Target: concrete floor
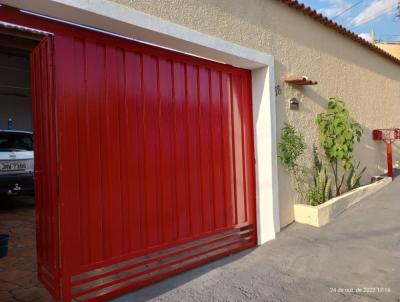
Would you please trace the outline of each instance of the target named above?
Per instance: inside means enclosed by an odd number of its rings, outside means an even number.
[[[400,301],[400,177],[381,191],[362,201],[345,212],[332,223],[320,229],[298,224],[293,224],[280,233],[277,239],[262,246],[209,264],[147,287],[114,300],[114,302],[165,301],[180,301],[184,302],[197,301],[308,301]]]
[[[0,233],[10,233],[9,251],[8,256],[0,259],[0,302],[48,302],[53,300],[37,279],[36,274],[36,249],[35,226],[35,207],[33,197],[27,196],[19,196],[8,198],[0,197]]]

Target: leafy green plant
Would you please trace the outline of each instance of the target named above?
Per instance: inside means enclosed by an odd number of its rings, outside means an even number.
[[[312,206],[316,206],[323,203],[323,195],[321,194],[320,193],[317,187],[313,186],[309,188],[308,192],[308,196],[310,203]]]
[[[359,161],[356,167],[354,167],[354,164],[352,168],[351,168],[347,177],[347,181],[346,182],[347,186],[347,190],[349,191],[354,189],[360,187],[360,181],[364,172],[366,171],[366,167],[365,167],[360,171],[358,171],[359,165],[360,167],[360,163]]]
[[[294,126],[290,125],[289,123],[285,123],[281,131],[280,141],[278,145],[279,151],[279,157],[283,165],[289,169],[289,170],[295,168],[298,164],[298,160],[299,156],[303,154],[306,147],[304,140],[304,136],[296,130]]]
[[[288,123],[285,123],[281,131],[280,140],[278,144],[278,156],[282,164],[293,176],[296,186],[296,190],[300,195],[302,199],[306,200],[306,196],[304,186],[304,169],[298,164],[298,160],[300,156],[305,152],[306,146],[303,135],[295,129],[296,128]]]
[[[320,137],[320,141],[326,156],[331,166],[334,177],[336,196],[340,195],[345,176],[344,172],[340,178],[339,174],[339,167],[341,166],[345,171],[350,170],[353,166],[352,160],[353,156],[353,148],[355,140],[360,141],[360,138],[363,132],[361,125],[353,120],[345,106],[344,102],[337,98],[331,98],[328,104],[328,108],[326,112],[317,115],[316,123],[318,125]]]
[[[314,167],[314,186],[310,187],[308,193],[309,200],[311,205],[315,206],[324,203],[332,197],[332,181],[328,176],[326,172],[326,168],[322,162],[319,158],[316,146],[314,145],[313,149]]]

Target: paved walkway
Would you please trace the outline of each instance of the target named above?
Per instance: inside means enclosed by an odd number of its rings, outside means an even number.
[[[211,302],[216,301],[319,301],[400,301],[400,177],[394,182],[376,194],[352,207],[330,224],[319,229],[294,223],[278,235],[277,239],[261,247],[228,257],[155,284],[114,300],[114,302],[165,301],[180,301],[184,302],[197,301]],[[358,287],[362,292],[355,292]]]

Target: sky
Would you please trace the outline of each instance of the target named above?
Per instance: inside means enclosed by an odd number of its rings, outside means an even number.
[[[298,0],[302,3],[315,9],[324,15],[345,26],[345,27],[358,34],[367,40],[371,41],[371,31],[374,30],[376,34],[376,39],[382,41],[400,41],[400,18],[396,21],[396,14],[400,12],[397,8],[400,3],[400,0],[314,0]]]

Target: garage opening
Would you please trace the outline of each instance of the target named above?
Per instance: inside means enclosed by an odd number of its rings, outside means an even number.
[[[43,38],[41,34],[30,32],[8,24],[0,24],[0,233],[9,235],[8,255],[0,260],[0,280],[1,286],[0,301],[43,301],[48,300],[52,297],[37,278],[36,235],[36,227],[34,177],[34,162],[32,96],[31,69],[30,54]]]

